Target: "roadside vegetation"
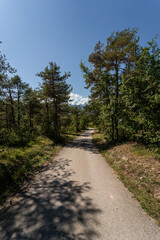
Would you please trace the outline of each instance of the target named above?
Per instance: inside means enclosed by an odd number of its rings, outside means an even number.
[[[88,126],[95,126],[99,131],[100,136],[96,134],[94,141],[97,146],[117,172],[127,187],[134,193],[136,198],[140,201],[143,208],[152,216],[158,220],[160,211],[159,204],[160,185],[159,181],[160,137],[160,49],[156,41],[157,37],[155,37],[144,46],[140,45],[137,29],[124,29],[123,31],[113,32],[107,39],[105,43],[98,42],[93,51],[88,58],[88,64],[81,61],[80,65],[86,84],[85,88],[90,89],[89,104],[82,109],[77,106],[71,106],[69,102],[72,87],[67,83],[67,79],[71,76],[70,72],[61,73],[60,68],[55,62],[50,62],[43,70],[36,74],[39,78],[41,82],[37,88],[33,89],[16,74],[16,70],[7,62],[5,55],[0,52],[0,194],[5,196],[13,186],[19,185],[30,174],[41,165],[50,160],[51,156],[63,145]],[[119,144],[123,142],[127,142],[127,144]]]
[[[125,29],[121,31],[114,32],[108,37],[104,43],[99,41],[95,46],[88,58],[88,62],[81,62],[80,65],[86,84],[86,88],[90,90],[90,100],[87,107],[90,114],[93,126],[100,132],[94,135],[94,141],[99,150],[106,158],[109,163],[117,172],[123,182],[140,202],[142,207],[153,217],[160,223],[160,143],[160,49],[157,42],[157,36],[146,43],[146,46],[140,44],[137,28],[132,29]]]
[[[12,190],[16,188],[25,180],[37,169],[44,164],[44,162],[50,161],[51,156],[61,147],[57,145],[54,145],[53,141],[47,138],[37,137],[34,141],[28,142],[27,146],[19,147],[15,147],[1,146],[0,151],[0,182],[2,183],[0,186],[1,201],[5,199],[5,198]]]
[[[6,59],[5,55],[0,52],[0,198],[1,202],[16,188],[39,168],[51,160],[53,155],[63,146],[79,134],[82,129],[85,129],[88,123],[87,110],[83,109],[78,106],[72,106],[69,101],[72,88],[67,82],[67,79],[71,76],[70,72],[62,74],[58,65],[54,62],[50,62],[48,66],[44,68],[44,70],[36,74],[40,78],[41,82],[37,88],[33,89],[26,83],[22,80],[20,76],[16,74],[16,69],[12,68]]]
[[[114,32],[107,39],[105,43],[98,42],[95,46],[94,51],[89,55],[88,64],[81,62],[80,67],[81,67],[86,84],[86,88],[90,89],[90,99],[88,107],[92,116],[92,120],[96,127],[101,130],[109,141],[115,142],[121,140],[135,141],[158,148],[160,147],[160,48],[159,48],[155,38],[149,42],[148,42],[146,46],[141,46],[139,43],[139,37],[136,29],[126,29],[120,32]]]
[[[62,134],[61,143],[58,144],[49,138],[48,137],[40,136],[29,142],[24,146],[18,147],[4,146],[0,146],[0,202],[1,204],[5,201],[7,197],[12,196],[14,192],[16,193],[19,189],[19,188],[25,180],[27,180],[33,176],[35,172],[40,170],[47,164],[52,161],[54,157],[61,148],[66,144],[75,138],[75,137],[81,133],[79,132],[75,133],[70,133]]]
[[[140,203],[143,209],[152,217],[158,222],[158,225],[160,225],[160,151],[156,152],[147,148],[147,147],[138,143],[129,143],[131,142],[112,144],[114,143],[109,143],[106,139],[104,134],[96,132],[93,136],[94,143],[101,153],[106,159],[107,161],[115,171],[126,187],[133,193],[135,197]]]

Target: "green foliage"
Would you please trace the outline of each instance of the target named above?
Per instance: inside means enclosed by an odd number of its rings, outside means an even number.
[[[52,119],[51,123],[53,123],[54,127],[55,138],[59,138],[60,136],[60,115],[68,105],[69,95],[71,91],[71,86],[66,83],[66,79],[70,76],[70,72],[65,74],[61,76],[60,68],[56,63],[50,62],[48,68],[48,66],[41,72],[36,75],[40,77],[41,77],[43,81],[42,88],[42,95],[45,95],[44,100],[45,98],[46,104],[46,108],[48,108],[48,103],[49,101],[52,108]],[[47,123],[49,129],[49,113],[48,109],[46,109],[47,115]],[[48,102],[47,100],[48,97]]]
[[[106,138],[113,141],[124,140],[139,141],[154,146],[160,146],[160,50],[154,38],[145,48],[138,45],[139,37],[137,37],[137,29],[126,29],[120,32],[114,32],[111,36],[107,38],[106,46],[100,42],[98,42],[89,57],[89,61],[92,65],[92,69],[81,62],[80,66],[83,72],[86,83],[86,88],[89,88],[91,93],[89,105],[90,111],[93,117],[94,124],[102,131],[106,133]]]
[[[54,152],[60,148],[59,144],[63,145],[73,139],[78,133],[79,135],[81,129],[86,127],[88,122],[85,112],[78,108],[76,108],[76,112],[72,111],[68,104],[69,100],[69,95],[72,89],[70,85],[66,83],[66,79],[70,77],[70,73],[65,73],[61,76],[60,67],[55,63],[50,62],[48,66],[41,72],[37,75],[42,78],[43,83],[39,88],[33,89],[27,84],[17,75],[13,75],[16,71],[6,61],[6,57],[0,53],[0,182],[4,182],[6,184],[0,184],[0,196],[4,195],[14,187],[18,185],[31,174],[31,173],[45,162],[50,160]]]
[[[53,142],[50,139],[46,138],[37,137],[33,142],[28,143],[28,147],[8,148],[5,147],[1,148],[0,155],[0,182],[5,182],[5,184],[1,184],[0,187],[0,194],[5,194],[6,191],[10,188],[14,187],[20,183],[22,182],[22,180],[26,179],[28,175],[40,166],[43,162],[48,161],[49,161],[51,156],[59,147],[55,146]]]
[[[160,182],[159,179],[159,174],[158,169],[160,157],[160,152],[156,153],[149,149],[145,146],[141,144],[137,143],[114,144],[109,142],[106,139],[105,134],[99,133],[95,133],[93,136],[93,140],[96,146],[106,159],[107,161],[116,172],[126,187],[134,194],[135,198],[139,201],[141,205],[149,215],[153,217],[157,220],[158,224],[160,224],[160,204],[159,195],[155,194],[160,191],[158,191]]]
[[[22,80],[17,74],[12,77],[8,76],[8,72],[10,74],[15,73],[14,69],[10,67],[10,66],[6,61],[6,57],[0,54],[0,126],[0,144],[11,146],[22,146],[28,144],[29,141],[39,135],[45,135],[58,142],[61,141],[60,134],[65,127],[66,123],[70,117],[69,114],[70,110],[68,105],[69,95],[71,90],[71,86],[66,83],[66,79],[70,76],[70,73],[66,73],[62,76],[60,72],[60,67],[55,63],[50,62],[49,67],[47,67],[41,72],[37,75],[43,79],[43,83],[39,89],[32,90],[29,85],[22,81]],[[74,129],[70,129],[71,131]]]
[[[122,76],[122,83],[121,90],[123,95],[122,99],[124,103],[125,112],[128,113],[124,117],[124,122],[127,115],[131,118],[129,124],[132,130],[136,139],[143,142],[147,144],[154,144],[156,145],[160,143],[160,108],[159,96],[160,94],[160,61],[160,51],[154,39],[153,41],[149,42],[147,47],[141,47],[136,61],[135,66],[129,74],[125,73]],[[135,129],[137,133],[134,133]]]

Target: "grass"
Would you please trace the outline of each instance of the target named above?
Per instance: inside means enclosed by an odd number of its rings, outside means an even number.
[[[98,132],[93,135],[93,140],[96,146],[104,157],[105,157],[107,161],[116,172],[126,187],[133,193],[135,197],[140,203],[143,209],[152,217],[156,220],[160,227],[160,165],[160,153],[148,149],[144,146],[137,143],[124,143],[118,144],[108,143],[105,138],[104,134],[98,133]]]
[[[21,147],[16,147],[0,146],[0,203],[3,203],[9,195],[17,191],[17,190],[22,183],[34,174],[34,172],[40,168],[44,165],[48,163],[53,159],[52,156],[67,143],[73,140],[76,136],[81,133],[74,134],[76,133],[67,133],[62,135],[62,139],[61,143],[57,145],[54,141],[46,137],[37,137],[34,141],[30,141],[27,146]]]

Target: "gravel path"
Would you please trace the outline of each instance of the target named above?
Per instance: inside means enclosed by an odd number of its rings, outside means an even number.
[[[9,240],[13,239],[20,240],[46,240],[125,240],[160,240],[160,230],[153,221],[144,212],[128,190],[122,184],[101,155],[97,151],[92,144],[91,135],[94,130],[90,129],[80,136],[76,138],[73,142],[66,147],[62,149],[51,164],[43,169],[41,173],[37,175],[21,193],[20,199],[11,206],[0,211],[0,240]]]

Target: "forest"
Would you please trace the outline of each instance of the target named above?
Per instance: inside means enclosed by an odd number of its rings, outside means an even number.
[[[88,107],[92,116],[94,123],[100,130],[104,132],[108,141],[122,141],[126,140],[131,141],[136,141],[155,147],[159,146],[160,142],[160,50],[156,41],[157,36],[147,43],[147,46],[141,46],[139,43],[139,37],[137,34],[137,29],[124,29],[123,31],[117,32],[113,32],[109,38],[108,36],[106,43],[101,43],[100,41],[96,44],[93,52],[89,56],[88,63],[82,62],[80,64],[86,84],[86,88],[90,89],[90,101]]]
[[[20,184],[31,175],[46,162],[51,161],[51,157],[63,146],[77,136],[81,131],[81,130],[86,128],[89,120],[87,117],[87,110],[83,109],[79,106],[70,105],[70,94],[72,87],[67,83],[67,79],[71,76],[70,72],[61,74],[60,67],[54,62],[50,62],[48,66],[42,71],[36,74],[40,79],[41,82],[35,90],[22,80],[20,76],[16,74],[16,70],[8,63],[5,55],[0,52],[0,183],[0,193],[2,200]]]
[[[149,144],[158,146],[160,142],[160,50],[156,41],[156,37],[145,46],[139,46],[139,37],[136,29],[126,29],[120,32],[114,32],[107,39],[106,44],[99,42],[96,44],[93,52],[89,56],[87,64],[83,62],[79,63],[85,79],[86,86],[90,91],[90,99],[89,103],[82,112],[79,107],[72,107],[69,103],[69,95],[73,88],[65,81],[71,76],[70,72],[61,75],[60,68],[56,63],[50,62],[48,66],[42,71],[36,74],[40,79],[42,83],[34,90],[18,76],[15,69],[10,66],[6,59],[5,55],[0,52],[0,144],[15,145],[24,145],[32,138],[40,134],[52,137],[57,141],[59,140],[61,133],[69,131],[77,131],[86,127],[89,122],[88,114],[92,120],[90,123],[105,132],[106,136],[109,141],[130,140],[143,142],[145,144]]]
[[[49,136],[57,142],[61,141],[61,133],[70,132],[70,131],[77,132],[82,128],[85,128],[86,120],[85,115],[78,106],[73,106],[69,105],[69,95],[72,89],[70,85],[65,80],[70,77],[70,72],[61,75],[60,68],[56,63],[50,62],[48,66],[42,72],[35,74],[40,77],[42,81],[39,88],[33,89],[17,75],[15,75],[16,71],[14,68],[10,67],[9,63],[6,63],[6,59],[4,55],[1,54],[0,85],[0,123],[1,121],[0,130],[0,144],[6,144],[12,146],[20,146],[25,145],[32,139],[39,135]]]
[[[81,62],[80,66],[82,70],[86,85],[86,88],[90,90],[90,100],[87,107],[91,117],[93,126],[97,129],[93,137],[93,142],[100,152],[106,161],[112,168],[118,177],[140,203],[142,208],[160,224],[160,180],[159,176],[160,148],[160,49],[157,43],[157,36],[155,37],[144,46],[140,45],[140,40],[137,29],[124,29],[123,31],[113,32],[107,39],[105,43],[99,41],[95,46],[92,53],[88,56],[88,62]]]
[[[137,142],[158,150],[160,145],[160,50],[156,41],[157,37],[153,38],[146,46],[140,46],[137,29],[125,29],[122,31],[114,32],[107,38],[106,43],[97,42],[93,51],[88,58],[88,63],[81,61],[80,66],[85,80],[86,88],[90,90],[89,103],[82,109],[78,106],[71,106],[69,96],[73,88],[67,83],[67,79],[71,76],[70,72],[61,73],[60,68],[55,62],[50,62],[44,69],[44,70],[34,74],[38,76],[41,82],[38,87],[34,89],[16,74],[16,69],[10,66],[4,54],[0,51],[0,182],[5,181],[5,186],[0,185],[0,192],[6,194],[11,185],[17,186],[20,182],[27,178],[29,174],[50,159],[53,154],[62,146],[88,127],[93,127],[103,133],[107,142],[117,143],[126,141],[131,142]]]

